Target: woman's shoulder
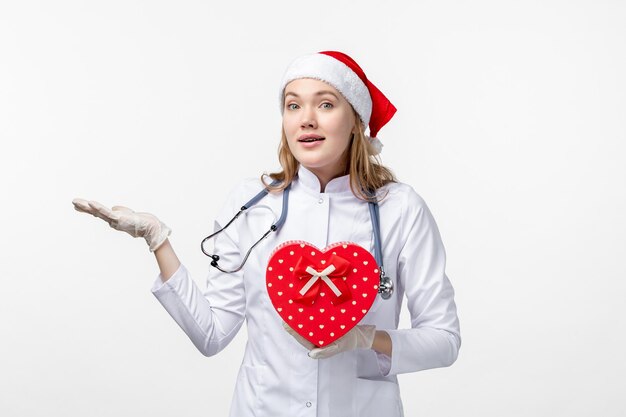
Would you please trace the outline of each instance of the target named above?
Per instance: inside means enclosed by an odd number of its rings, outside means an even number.
[[[246,193],[251,192],[255,194],[259,192],[267,186],[262,182],[260,177],[247,177],[240,180],[234,187],[233,192]]]
[[[221,203],[217,203],[221,208],[217,216],[218,220],[224,221],[235,213],[239,211],[241,207],[249,201],[266,187],[265,186],[259,177],[247,177],[236,182],[229,188],[224,188],[227,190],[226,195],[222,194]]]
[[[436,227],[436,223],[429,207],[423,197],[410,185],[405,183],[398,182],[386,185],[388,193],[379,204],[381,207],[381,215],[386,212],[386,215],[396,219],[400,223],[414,224],[417,220],[423,227]]]
[[[222,196],[222,204],[227,210],[238,209],[265,188],[265,186],[259,178],[248,177],[239,180],[229,187],[225,187],[226,192]]]
[[[426,206],[426,202],[422,197],[411,185],[401,182],[390,182],[380,189],[380,193],[381,203],[385,203],[385,200],[389,200],[389,203],[407,205],[413,208],[417,208]]]

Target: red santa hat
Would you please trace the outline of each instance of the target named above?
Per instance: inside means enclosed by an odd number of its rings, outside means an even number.
[[[292,61],[285,73],[280,84],[280,103],[281,115],[284,110],[284,91],[287,84],[294,80],[302,78],[313,78],[326,82],[338,90],[353,107],[358,114],[364,127],[369,127],[370,134],[366,137],[372,144],[376,154],[381,151],[382,145],[376,136],[378,132],[393,116],[397,109],[372,82],[368,80],[363,70],[352,58],[342,52],[334,51],[322,51],[317,53],[301,56]]]

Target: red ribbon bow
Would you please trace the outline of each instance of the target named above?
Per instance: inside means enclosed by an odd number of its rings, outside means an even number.
[[[327,293],[331,293],[334,297],[331,303],[336,306],[352,298],[348,287],[343,278],[347,276],[350,270],[350,264],[347,260],[336,255],[332,254],[325,263],[315,262],[303,255],[297,262],[293,272],[294,276],[301,280],[306,279],[305,283],[299,291],[299,296],[294,300],[303,304],[313,304],[324,286],[328,289]],[[330,271],[326,274],[321,274],[326,271]]]

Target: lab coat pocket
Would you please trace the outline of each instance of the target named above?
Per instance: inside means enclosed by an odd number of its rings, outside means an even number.
[[[356,397],[358,408],[356,416],[371,416],[400,417],[404,415],[399,389],[397,382],[383,378],[379,379],[369,378],[357,378],[356,383]]]
[[[375,379],[388,380],[388,377],[383,376],[381,369],[378,362],[378,358],[376,352],[370,349],[356,350],[357,366],[356,373],[358,378],[371,379]]]
[[[264,366],[254,366],[242,364],[237,379],[237,384],[233,401],[231,415],[252,415],[250,416],[262,415],[261,409],[263,408],[263,396],[265,395]]]

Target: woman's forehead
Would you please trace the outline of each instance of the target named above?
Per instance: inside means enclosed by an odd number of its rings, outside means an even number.
[[[340,92],[330,84],[324,81],[311,78],[301,78],[292,81],[287,84],[284,91],[284,96],[292,95],[297,97],[301,95],[315,95],[330,94],[335,95],[338,99],[343,98]]]

